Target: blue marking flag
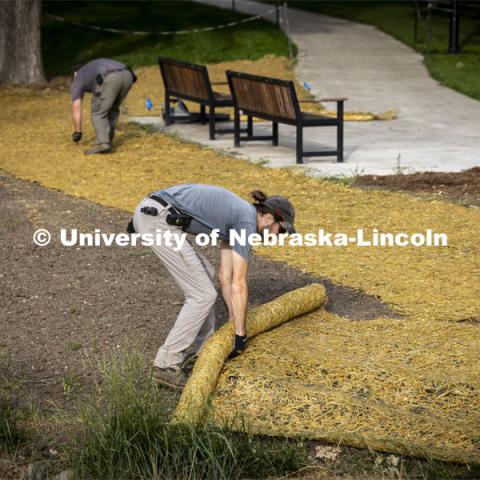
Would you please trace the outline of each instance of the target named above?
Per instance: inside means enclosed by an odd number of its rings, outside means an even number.
[[[311,91],[311,85],[308,83],[310,82],[304,81],[303,86],[305,90],[310,91]]]
[[[145,106],[148,111],[151,111],[153,108],[153,104],[150,98],[148,97],[146,97]]]

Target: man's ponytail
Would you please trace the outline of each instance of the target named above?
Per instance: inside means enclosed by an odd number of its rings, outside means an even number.
[[[267,199],[267,195],[263,192],[258,190],[254,191],[253,190],[250,194],[252,198],[256,203],[261,204]]]

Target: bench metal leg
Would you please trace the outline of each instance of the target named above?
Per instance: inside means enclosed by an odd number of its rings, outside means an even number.
[[[278,122],[272,122],[272,145],[274,146],[278,146],[279,143],[278,138]]]
[[[343,162],[344,157],[343,152],[344,143],[343,136],[344,138],[343,132],[344,128],[344,119],[343,102],[339,102],[337,108],[337,115],[339,122],[337,128],[337,162]]]
[[[201,104],[200,109],[200,120],[202,125],[205,125],[206,123],[206,108],[204,104]]]
[[[296,145],[296,163],[298,164],[302,164],[303,162],[303,127],[301,126],[297,126]]]
[[[210,106],[209,111],[209,136],[210,140],[215,140],[215,106]]]
[[[167,126],[171,124],[172,122],[171,116],[170,113],[170,106],[171,102],[169,93],[167,92],[169,91],[165,91],[165,99],[164,103],[165,107],[165,117],[164,121]]]
[[[239,148],[240,144],[240,113],[239,111],[236,107],[234,110],[234,146]]]
[[[249,138],[253,138],[253,118],[252,116],[248,116],[247,119],[247,137]]]

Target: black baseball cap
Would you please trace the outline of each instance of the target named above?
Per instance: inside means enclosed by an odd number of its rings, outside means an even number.
[[[290,234],[297,233],[294,227],[295,213],[294,207],[288,199],[282,196],[273,195],[275,196],[269,196],[262,202],[264,206],[270,209],[278,221],[282,221],[285,225],[286,230]]]

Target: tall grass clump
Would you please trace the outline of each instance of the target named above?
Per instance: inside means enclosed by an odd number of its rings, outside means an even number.
[[[84,431],[72,453],[72,465],[78,478],[116,479],[215,479],[264,478],[270,475],[282,475],[296,471],[306,465],[307,456],[305,447],[298,443],[269,439],[260,439],[244,434],[236,434],[224,429],[210,427],[194,428],[188,425],[168,424],[172,403],[165,391],[155,385],[143,365],[139,355],[133,353],[122,360],[116,359],[102,366],[102,380],[98,385],[94,396],[82,411]]]
[[[19,411],[12,406],[7,400],[0,398],[0,451],[9,451],[19,446],[26,440],[26,433],[19,425]]]

